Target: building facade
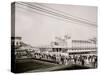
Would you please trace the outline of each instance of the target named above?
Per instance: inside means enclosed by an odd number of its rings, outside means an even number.
[[[55,52],[63,52],[67,53],[71,56],[76,55],[78,56],[83,55],[89,56],[90,55],[97,55],[97,43],[90,40],[72,40],[70,37],[69,39],[65,39],[56,41],[51,43],[52,45],[52,50]]]
[[[11,45],[15,47],[16,48],[20,47],[21,45],[22,37],[11,37]]]

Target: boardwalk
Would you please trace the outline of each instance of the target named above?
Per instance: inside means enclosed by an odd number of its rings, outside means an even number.
[[[20,60],[16,62],[16,71],[17,73],[28,72],[28,73],[35,72],[39,72],[52,71],[65,70],[74,70],[77,69],[75,70],[80,69],[88,69],[93,67],[89,66],[83,66],[76,64],[70,64],[66,65],[53,63],[52,62],[44,61],[33,59],[23,59],[25,60]]]

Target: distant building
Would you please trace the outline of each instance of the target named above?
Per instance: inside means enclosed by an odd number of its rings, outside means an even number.
[[[69,55],[88,55],[86,56],[93,55],[97,55],[97,44],[92,42],[93,41],[85,40],[72,40],[72,49],[70,50],[68,50]]]
[[[22,37],[11,37],[11,45],[15,47],[16,48],[20,47],[21,45],[21,43]]]
[[[97,44],[94,42],[90,40],[72,40],[71,38],[67,39],[56,38],[58,39],[58,40],[54,42],[51,43],[52,49],[52,51],[57,52],[62,52],[69,53],[69,55],[97,55]]]

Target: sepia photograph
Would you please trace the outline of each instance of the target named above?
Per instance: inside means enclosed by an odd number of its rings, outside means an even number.
[[[98,67],[97,58],[98,60],[97,40],[97,26],[98,28],[97,21],[97,7],[95,6],[74,5],[64,4],[41,3],[31,2],[23,2],[17,1],[19,2],[12,2],[11,5],[11,71],[15,73],[30,73],[39,72],[58,71],[67,71],[72,70],[95,69]]]

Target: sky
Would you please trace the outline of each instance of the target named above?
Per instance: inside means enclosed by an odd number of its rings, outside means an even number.
[[[87,40],[97,36],[97,26],[94,26],[86,24],[69,21],[58,17],[52,16],[54,15],[47,14],[43,12],[38,11],[34,9],[30,9],[29,7],[17,4],[16,4],[15,21],[15,35],[17,36],[21,36],[23,41],[28,44],[32,45],[33,46],[37,46],[48,45],[51,43],[49,42],[55,41],[55,37],[57,37],[55,36],[63,38],[63,36],[69,34],[67,35],[71,36],[72,41],[73,40]],[[91,6],[83,6],[73,5],[69,5],[65,4],[67,5],[53,4],[44,4],[42,3],[41,5],[61,11],[65,13],[71,14],[71,15],[79,17],[85,19],[89,20],[91,23],[94,22],[96,23],[97,21],[97,7]],[[36,4],[34,3],[30,3],[34,5]]]

